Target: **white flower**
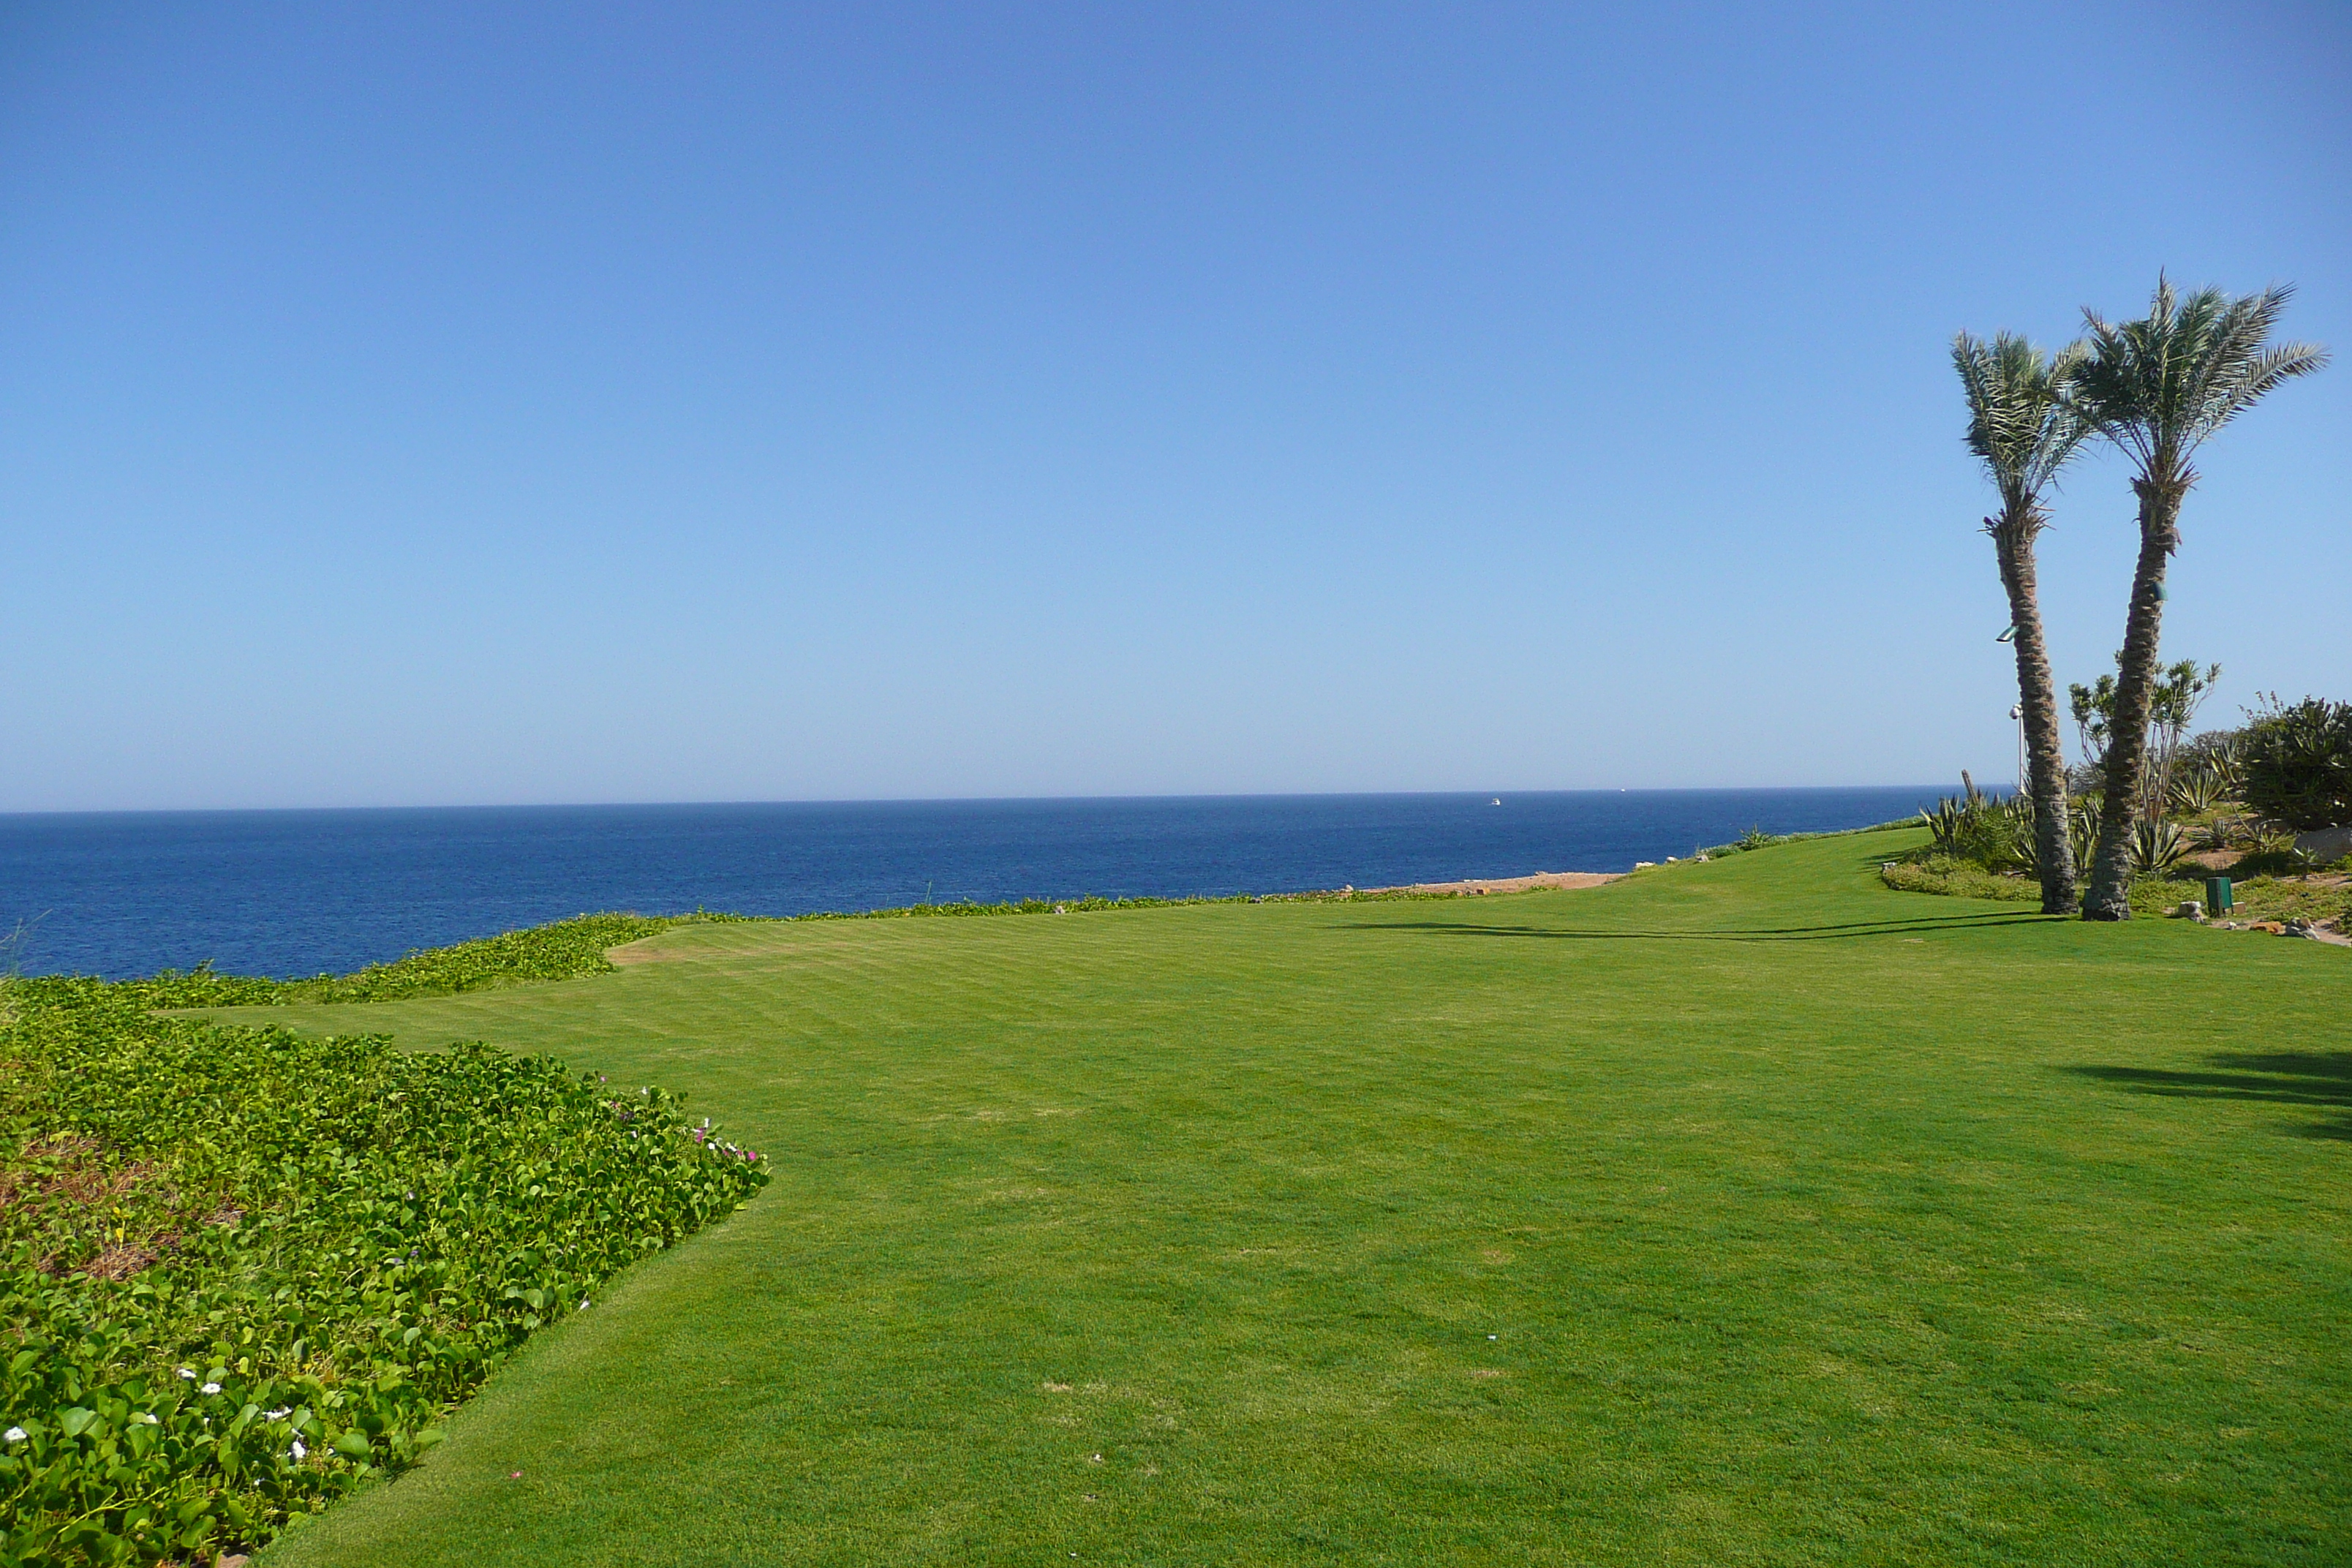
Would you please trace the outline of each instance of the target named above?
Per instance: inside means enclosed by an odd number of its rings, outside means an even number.
[[[179,1367],[177,1371],[177,1375],[184,1380],[194,1381],[198,1375],[191,1369],[186,1367]]]
[[[275,1421],[284,1419],[290,1412],[290,1407],[281,1407],[275,1410],[263,1413],[263,1419],[269,1421]]]
[[[215,1382],[207,1382],[201,1385],[200,1394],[206,1395],[213,1395],[220,1393],[222,1385]]]
[[[133,1415],[132,1421],[137,1424],[160,1425],[160,1418],[150,1413],[141,1412]]]
[[[0,1434],[0,1440],[12,1444],[25,1441],[28,1435],[26,1429],[20,1426],[9,1427],[5,1434]]]
[[[299,1462],[306,1458],[307,1452],[306,1447],[298,1436],[291,1444],[289,1450],[290,1458]]]

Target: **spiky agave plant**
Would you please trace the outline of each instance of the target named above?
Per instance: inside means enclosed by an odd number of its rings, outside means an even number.
[[[2039,813],[2030,794],[2021,793],[2009,797],[2000,804],[1999,815],[2005,838],[2006,858],[2030,874],[2039,876],[2042,859],[2038,831]]]
[[[2176,823],[2142,817],[2134,824],[2129,837],[2129,868],[2134,875],[2161,875],[2171,871],[2189,852],[2189,841]]]
[[[2097,795],[2074,798],[2070,803],[2069,832],[2071,847],[2078,865],[2087,865],[2100,837],[2103,817],[2102,802]]]
[[[2078,908],[2075,866],[2067,825],[2065,775],[2054,688],[2038,604],[2035,542],[2049,521],[2042,499],[2089,431],[2063,397],[2063,387],[2079,368],[2086,351],[2077,343],[2051,356],[2022,336],[2001,331],[1989,343],[1962,331],[1951,351],[1970,413],[1965,442],[1982,463],[2001,500],[1999,515],[1983,521],[1995,546],[2000,574],[2009,603],[2030,776],[2023,785],[2033,805],[2035,846],[2026,858],[2038,871],[2044,913],[2072,913]]]
[[[1935,850],[1948,853],[1955,849],[1966,819],[1968,802],[1952,797],[1940,797],[1933,808],[1921,808],[1921,824],[1929,831],[1931,846]]]
[[[2224,796],[2224,784],[2218,769],[2208,763],[2200,762],[2174,773],[2168,802],[2171,809],[2188,816],[2200,816],[2213,808]]]
[[[2095,853],[2083,911],[2089,920],[2128,920],[2134,804],[2142,795],[2167,566],[2179,543],[2179,518],[2183,500],[2198,477],[2190,460],[2200,444],[2279,384],[2322,367],[2327,354],[2315,345],[2269,342],[2294,290],[2284,284],[2235,299],[2211,287],[2183,296],[2160,274],[2148,315],[2137,321],[2113,324],[2086,308],[2089,352],[2066,376],[2062,399],[2075,416],[2133,458],[2141,539],[2118,674],[2105,773],[2103,826]]]

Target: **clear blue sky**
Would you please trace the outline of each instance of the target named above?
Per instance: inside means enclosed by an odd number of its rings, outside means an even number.
[[[2013,668],[1946,344],[1956,328],[2070,337],[2084,304],[2135,311],[2163,265],[2187,283],[2300,283],[2294,333],[2352,349],[2352,15],[2339,0],[1988,5],[495,6],[10,5],[0,16],[0,809],[1927,782],[2013,773]],[[2259,689],[2352,695],[2352,362],[2282,392],[2210,447],[2173,581],[2166,651],[2225,664],[2218,720]],[[2124,471],[2103,459],[2074,472],[2043,555],[2060,679],[2094,676],[2119,641],[2133,539]]]

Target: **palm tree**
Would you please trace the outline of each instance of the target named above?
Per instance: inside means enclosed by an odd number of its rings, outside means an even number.
[[[2129,849],[2147,755],[2148,722],[2158,655],[2165,573],[2179,542],[2178,520],[2183,499],[2198,478],[2189,461],[2200,445],[2278,384],[2322,367],[2327,354],[2315,344],[2267,342],[2294,291],[2284,284],[2236,299],[2210,287],[2181,297],[2160,273],[2149,314],[2143,320],[2112,324],[2085,308],[2090,352],[2070,377],[2063,397],[2076,416],[2133,458],[2141,541],[2119,663],[2100,828],[2084,912],[2086,920],[2128,920]]]
[[[2034,543],[2048,520],[2041,497],[2089,432],[2063,401],[2063,389],[2085,353],[2075,344],[2051,357],[2021,335],[2000,332],[1990,345],[1963,331],[1953,342],[1952,355],[1967,397],[1970,418],[1965,440],[1981,460],[2000,498],[2000,514],[1983,522],[1994,542],[2001,581],[2008,596],[2029,763],[2028,790],[2033,805],[2036,855],[2044,913],[2074,913],[2079,909],[2057,704],[2038,604]]]

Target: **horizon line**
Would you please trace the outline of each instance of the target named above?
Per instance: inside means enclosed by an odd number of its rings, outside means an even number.
[[[1014,795],[607,800],[600,801],[389,803],[350,805],[23,808],[0,810],[0,819],[68,816],[140,816],[404,812],[458,812],[923,805],[1070,805],[1157,802],[1465,798],[1567,795],[1847,793],[1948,788],[1916,782],[1908,784],[1613,786],[1403,790],[1260,791],[1027,795]]]

